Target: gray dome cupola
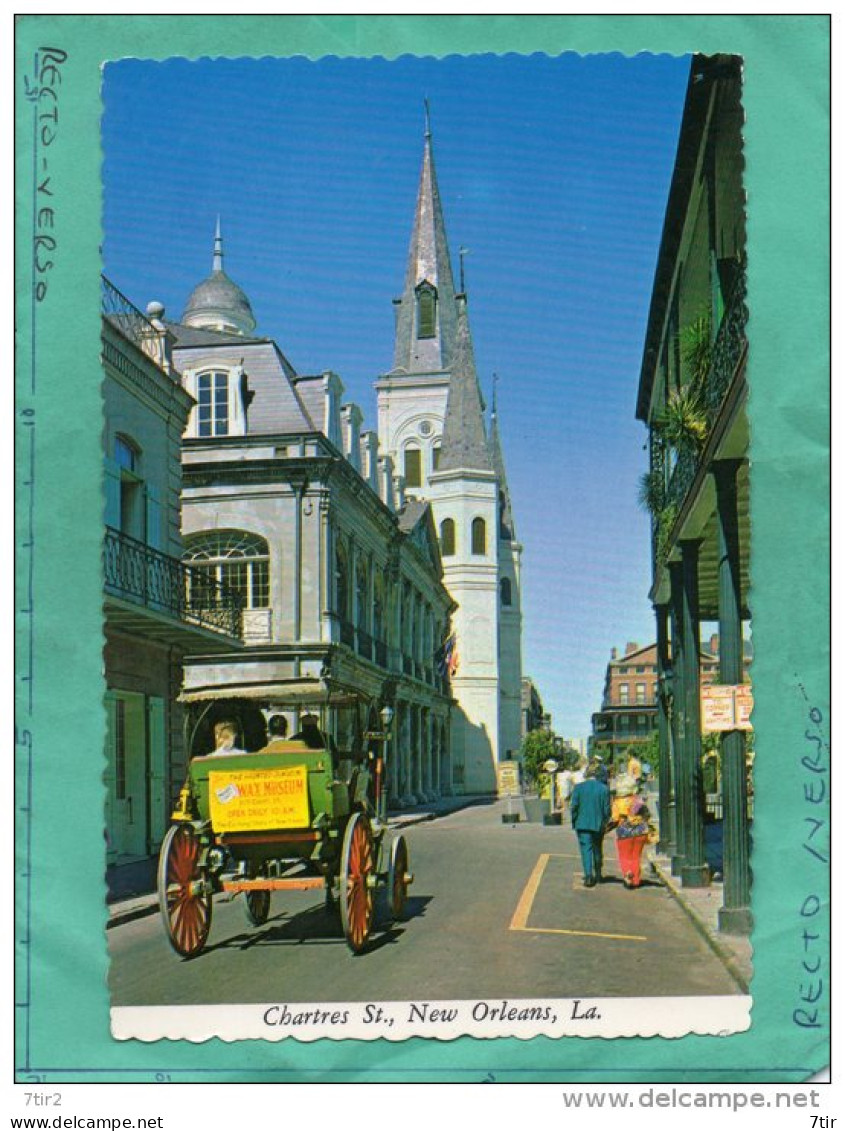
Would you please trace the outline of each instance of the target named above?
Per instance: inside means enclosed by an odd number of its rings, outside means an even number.
[[[212,271],[191,293],[182,317],[182,324],[191,327],[233,333],[247,336],[256,328],[256,321],[249,300],[244,292],[223,270],[223,246],[218,216],[215,234]]]

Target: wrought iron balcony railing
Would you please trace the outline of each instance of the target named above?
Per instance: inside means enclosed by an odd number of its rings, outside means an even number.
[[[748,317],[746,301],[746,284],[744,272],[740,272],[714,342],[708,371],[701,388],[701,406],[706,417],[708,433],[716,422],[743,356],[746,344],[745,330]],[[679,510],[690,489],[700,466],[701,454],[690,449],[679,452],[666,491],[665,504]],[[656,544],[658,534],[656,521],[653,525],[653,536]]]
[[[155,328],[147,317],[103,275],[101,275],[101,307],[103,315],[122,335],[142,349],[157,336]]]
[[[165,614],[185,623],[239,638],[242,633],[243,601],[239,594],[211,578],[206,571],[195,569],[115,529],[107,527],[103,552],[106,593]]]

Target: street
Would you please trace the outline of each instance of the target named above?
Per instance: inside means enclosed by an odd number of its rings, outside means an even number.
[[[612,835],[605,843],[605,883],[593,889],[584,889],[575,836],[568,827],[501,823],[502,803],[492,801],[405,829],[414,877],[403,922],[391,925],[382,892],[378,897],[375,929],[367,952],[353,956],[342,937],[338,916],[324,909],[321,892],[274,893],[269,920],[262,928],[248,927],[240,897],[216,896],[208,947],[194,960],[182,961],[168,945],[158,914],[120,925],[107,932],[112,959],[110,981],[113,1005],[227,1003],[273,1001],[403,1001],[423,995],[431,999],[723,995],[742,992],[670,894],[645,867],[643,887],[631,892],[622,885]]]

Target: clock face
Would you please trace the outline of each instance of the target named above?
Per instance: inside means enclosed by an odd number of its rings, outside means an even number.
[[[425,420],[420,423],[418,431],[420,435],[425,437],[429,436],[432,432],[432,425],[430,421]]]

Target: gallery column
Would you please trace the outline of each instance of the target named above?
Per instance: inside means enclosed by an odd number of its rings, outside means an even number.
[[[684,887],[700,887],[709,884],[709,871],[705,860],[704,839],[703,789],[701,762],[700,684],[700,648],[698,606],[698,562],[700,542],[696,540],[681,541],[683,576],[683,620],[682,625],[683,647],[681,662],[683,669],[683,701],[682,708],[684,737],[682,747],[681,773],[685,780],[684,794],[686,835],[685,858],[680,874]]]
[[[748,935],[751,931],[749,845],[747,806],[747,784],[744,734],[740,729],[722,733],[721,758],[723,803],[724,867],[723,907],[719,911],[719,928],[727,933]],[[714,463],[712,467],[716,487],[719,546],[718,579],[719,583],[720,683],[738,686],[743,680],[742,605],[737,496],[737,478],[741,460],[727,460]]]
[[[684,645],[683,624],[683,563],[671,561],[668,565],[671,591],[670,605],[671,621],[672,674],[671,693],[671,713],[669,721],[669,734],[674,806],[674,832],[671,868],[673,875],[679,876],[685,862],[687,830],[686,817],[688,806],[685,799],[686,779],[682,771],[682,753],[684,741],[683,692],[684,666],[682,662]]]
[[[656,620],[657,660],[657,729],[659,748],[658,775],[658,815],[660,835],[658,851],[671,856],[675,847],[674,834],[674,807],[671,753],[672,745],[670,740],[668,706],[670,667],[668,643],[668,606],[664,604],[654,606]]]

